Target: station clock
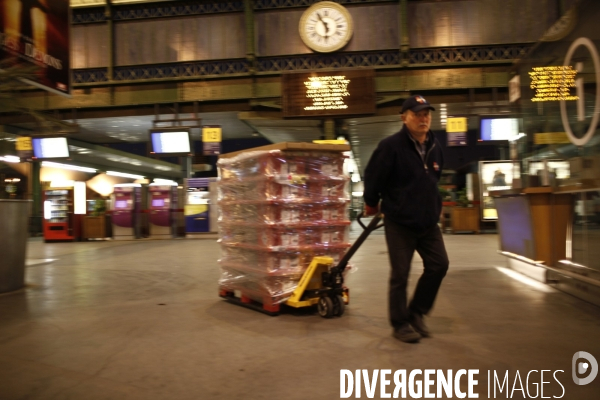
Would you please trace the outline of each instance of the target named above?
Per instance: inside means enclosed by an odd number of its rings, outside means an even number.
[[[303,41],[308,47],[317,52],[328,53],[338,50],[345,46],[351,38],[353,33],[353,22],[350,14],[345,7],[330,1],[323,1],[314,4],[305,11],[300,19],[299,28],[299,32]]]

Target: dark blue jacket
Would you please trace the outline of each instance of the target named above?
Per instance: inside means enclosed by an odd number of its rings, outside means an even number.
[[[372,155],[365,170],[364,179],[364,200],[367,205],[375,208],[381,199],[381,210],[386,218],[417,232],[422,232],[438,223],[442,206],[438,185],[443,166],[443,157],[441,145],[430,130],[428,134],[427,149],[424,163],[419,152],[405,125],[399,132],[382,140]]]

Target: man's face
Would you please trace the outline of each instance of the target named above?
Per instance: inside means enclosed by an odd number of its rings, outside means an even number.
[[[409,130],[412,133],[420,136],[425,134],[429,131],[431,122],[431,114],[429,109],[425,109],[415,113],[414,111],[408,110],[401,116],[402,120]]]

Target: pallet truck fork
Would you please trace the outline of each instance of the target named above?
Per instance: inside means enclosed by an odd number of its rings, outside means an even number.
[[[343,284],[344,280],[343,273],[349,261],[362,244],[373,231],[383,226],[383,213],[377,213],[366,227],[361,220],[364,214],[360,213],[357,218],[357,222],[362,226],[363,232],[335,266],[333,258],[324,256],[314,257],[309,266],[301,278],[297,287],[285,304],[295,308],[307,307],[317,304],[319,316],[326,318],[343,315],[346,305],[349,301],[349,291]]]

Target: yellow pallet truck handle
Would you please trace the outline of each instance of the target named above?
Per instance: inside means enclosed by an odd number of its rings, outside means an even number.
[[[363,229],[362,233],[344,255],[335,267],[332,257],[314,257],[291,296],[285,303],[290,306],[297,308],[311,306],[317,304],[319,313],[322,317],[329,318],[333,316],[341,316],[344,311],[344,306],[347,301],[347,294],[344,290],[343,283],[343,273],[350,259],[362,244],[373,231],[383,226],[383,214],[379,211],[366,227],[362,221],[363,213],[357,215],[357,221]]]

